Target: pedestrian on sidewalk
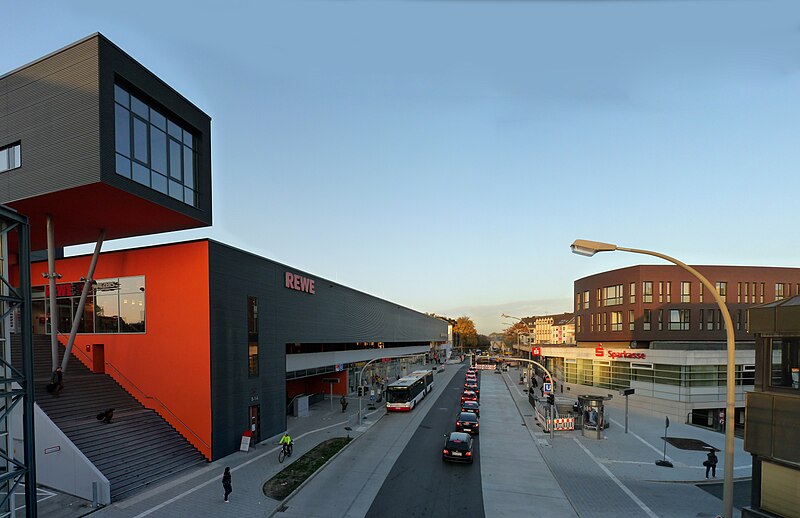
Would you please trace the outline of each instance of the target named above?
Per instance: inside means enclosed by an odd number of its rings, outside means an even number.
[[[718,462],[718,459],[713,449],[711,449],[707,455],[707,460],[704,461],[703,464],[706,468],[706,478],[709,478],[709,472],[711,470],[712,478],[716,478],[715,477],[716,466]]]
[[[342,413],[344,413],[345,412],[348,405],[347,397],[344,395],[343,394],[340,401],[342,409]]]
[[[229,495],[232,491],[232,486],[230,468],[226,467],[222,478],[222,482],[224,490],[224,502],[229,502]]]

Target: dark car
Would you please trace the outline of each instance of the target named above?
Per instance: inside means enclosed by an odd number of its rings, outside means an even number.
[[[442,452],[442,456],[443,460],[455,461],[473,463],[473,439],[469,434],[461,432],[452,432],[449,434],[445,435],[445,440]]]
[[[479,433],[479,420],[477,414],[470,412],[460,412],[456,422],[456,431],[463,432],[467,432],[475,435]]]
[[[461,402],[462,404],[466,401],[476,401],[476,403],[478,399],[478,395],[473,391],[469,390],[466,390],[462,392],[461,398]]]
[[[476,416],[480,417],[480,409],[479,411],[480,406],[477,401],[464,401],[461,406],[461,412],[471,412],[476,414]]]

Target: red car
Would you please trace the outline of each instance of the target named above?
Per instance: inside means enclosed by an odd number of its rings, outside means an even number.
[[[461,396],[461,401],[462,405],[465,401],[476,401],[478,400],[478,396],[474,391],[470,390],[464,390]]]

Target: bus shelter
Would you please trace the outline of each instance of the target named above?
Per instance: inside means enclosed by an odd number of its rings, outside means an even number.
[[[578,403],[582,412],[582,424],[581,428],[583,436],[588,438],[599,439],[603,439],[603,429],[609,427],[605,417],[604,401],[612,399],[612,395],[605,396],[595,395],[578,395]]]

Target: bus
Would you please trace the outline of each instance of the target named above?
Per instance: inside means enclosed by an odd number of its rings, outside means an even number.
[[[422,371],[415,371],[408,375],[392,383],[387,386],[387,402],[386,407],[387,411],[410,411],[433,389],[433,371],[429,370]]]

